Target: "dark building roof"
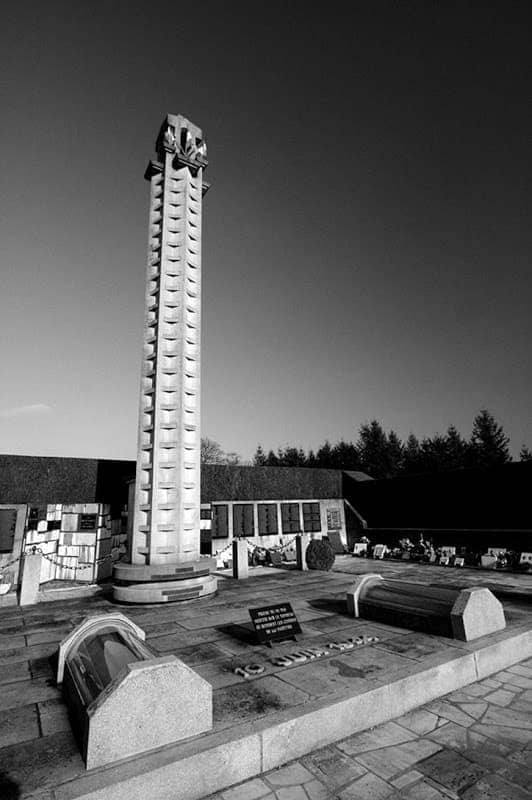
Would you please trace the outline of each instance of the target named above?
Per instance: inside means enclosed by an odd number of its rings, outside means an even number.
[[[48,503],[77,503],[100,502],[109,503],[118,508],[127,502],[127,484],[135,475],[136,463],[132,461],[76,458],[0,455],[0,503],[28,503],[32,505],[42,505]],[[214,465],[204,465],[201,474],[201,502],[228,500],[261,500],[338,498],[342,497],[342,472],[337,470],[279,467],[253,467]]]
[[[264,467],[203,465],[201,476],[201,493],[203,502],[209,502],[227,500],[260,500],[342,498],[342,471],[336,470],[289,467]]]
[[[393,479],[358,482],[350,480],[349,475],[344,472],[344,496],[366,521],[369,527],[382,528],[471,529],[532,529],[532,507],[530,500],[532,485],[532,461],[511,463],[487,469],[458,470],[428,475],[407,476]]]
[[[127,480],[135,475],[135,461],[78,458],[25,456],[21,455],[0,455],[0,503],[27,503],[38,506],[49,503],[78,503],[101,502],[122,505],[127,502]]]

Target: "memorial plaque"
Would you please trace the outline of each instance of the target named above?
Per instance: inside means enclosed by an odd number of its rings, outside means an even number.
[[[271,642],[289,639],[295,639],[296,635],[301,633],[301,629],[290,603],[281,603],[273,605],[259,608],[249,609],[250,616],[254,626],[257,637],[260,643],[268,643],[271,647]]]
[[[97,514],[80,514],[79,530],[95,530],[97,523]]]

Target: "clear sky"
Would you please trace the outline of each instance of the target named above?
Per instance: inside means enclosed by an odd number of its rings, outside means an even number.
[[[444,432],[451,422],[468,436],[477,410],[486,406],[510,434],[515,455],[523,442],[532,447],[531,74],[529,3],[449,2],[233,2],[39,1],[19,3],[9,0],[2,5],[1,42],[0,366],[0,452],[135,458],[147,232],[148,185],[142,177],[165,113],[182,113],[203,128],[210,152],[206,178],[213,186],[204,200],[202,393],[204,434],[249,459],[259,440],[267,450],[287,443],[308,448],[329,440],[354,439],[361,423],[375,417],[404,437]]]

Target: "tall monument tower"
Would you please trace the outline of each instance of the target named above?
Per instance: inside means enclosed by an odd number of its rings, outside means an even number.
[[[131,564],[118,564],[115,568],[115,598],[127,602],[164,602],[189,599],[216,591],[216,579],[209,574],[215,561],[200,557],[200,380],[201,252],[202,198],[208,187],[203,181],[203,170],[207,167],[206,146],[201,130],[181,115],[167,115],[156,141],[157,159],[150,161],[145,176],[150,182],[149,239],[146,287],[143,360],[140,395],[138,446],[133,522],[129,545]]]

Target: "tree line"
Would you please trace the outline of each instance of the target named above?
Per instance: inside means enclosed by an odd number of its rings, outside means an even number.
[[[464,438],[452,424],[445,433],[419,439],[412,432],[404,443],[393,429],[387,433],[376,419],[361,425],[355,442],[341,440],[335,444],[326,441],[315,451],[311,449],[306,452],[300,448],[289,446],[266,452],[260,443],[253,457],[253,466],[266,466],[315,467],[362,471],[374,478],[390,478],[402,475],[437,472],[454,469],[477,467],[490,467],[510,462],[509,440],[502,427],[488,410],[483,409],[475,417],[470,438]],[[524,444],[519,455],[521,461],[532,460],[532,452]]]

